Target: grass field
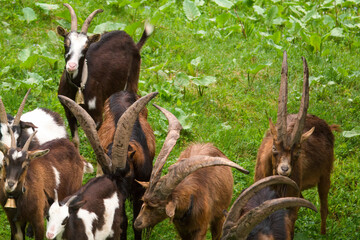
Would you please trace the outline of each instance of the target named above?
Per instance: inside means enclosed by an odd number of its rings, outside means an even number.
[[[257,151],[268,126],[268,118],[276,119],[282,55],[283,50],[288,51],[289,77],[288,112],[297,113],[300,104],[302,80],[302,55],[308,60],[310,76],[310,103],[308,112],[316,115],[332,124],[339,124],[344,132],[335,134],[335,160],[329,199],[329,215],[327,221],[327,236],[320,236],[320,214],[301,209],[296,224],[295,239],[360,239],[360,233],[360,174],[360,66],[359,1],[300,1],[251,0],[181,1],[150,1],[110,0],[106,1],[69,1],[77,13],[79,26],[93,10],[101,8],[105,11],[95,17],[89,29],[90,33],[121,29],[129,33],[136,42],[140,39],[146,19],[155,26],[155,31],[141,51],[142,59],[139,88],[141,96],[153,91],[160,92],[154,102],[174,113],[185,127],[164,169],[174,163],[182,150],[192,142],[212,142],[229,158],[250,171],[249,176],[234,171],[234,200],[243,189],[252,184]],[[57,88],[64,65],[62,38],[54,33],[57,25],[70,29],[70,14],[60,1],[48,1],[45,5],[26,0],[10,1],[1,0],[0,25],[0,94],[8,113],[15,114],[20,103],[28,88],[33,88],[24,112],[38,107],[45,107],[65,115],[57,97]],[[154,107],[149,105],[149,120],[155,132],[158,152],[161,147],[167,132],[167,122]],[[165,220],[153,229],[151,239],[179,239],[170,221]],[[80,153],[95,165],[95,157],[82,131]],[[0,239],[10,239],[10,227],[1,208]],[[304,197],[312,202],[319,208],[319,201],[316,188],[303,192]],[[132,239],[132,230],[128,228],[129,239]],[[85,182],[96,174],[85,176]]]

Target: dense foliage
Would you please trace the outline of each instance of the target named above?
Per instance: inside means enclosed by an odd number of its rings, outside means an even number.
[[[181,137],[166,166],[174,162],[181,151],[191,142],[212,142],[231,159],[249,170],[251,174],[247,176],[234,171],[234,200],[245,187],[252,183],[257,150],[268,126],[268,117],[276,119],[277,103],[283,49],[287,50],[289,67],[289,112],[293,113],[298,111],[301,96],[302,76],[302,56],[306,57],[310,71],[310,101],[309,112],[323,118],[330,124],[340,124],[344,132],[335,134],[336,139],[335,148],[336,157],[329,197],[329,214],[327,222],[328,235],[320,236],[320,213],[314,213],[309,210],[300,210],[296,228],[295,239],[360,239],[360,189],[358,185],[360,166],[360,63],[360,29],[359,0],[282,1],[278,0],[187,0],[133,1],[127,0],[87,1],[77,0],[69,2],[77,12],[79,26],[94,9],[103,8],[104,12],[96,16],[88,32],[97,33],[119,29],[127,31],[137,42],[140,38],[145,20],[150,21],[155,27],[155,32],[142,49],[142,67],[140,77],[140,95],[156,90],[160,93],[155,102],[173,112],[180,120],[184,127]],[[43,3],[28,0],[10,1],[1,0],[0,23],[0,93],[9,114],[15,113],[26,90],[31,87],[32,92],[24,111],[40,107],[46,107],[65,115],[57,97],[57,87],[64,64],[62,38],[56,35],[55,29],[58,24],[70,30],[70,14],[60,1],[53,0]],[[158,152],[166,134],[167,122],[154,107],[149,106],[149,119],[156,134]],[[176,239],[176,233],[167,219],[153,229],[151,239]],[[85,136],[81,133],[81,154],[95,164],[95,158]],[[10,228],[5,215],[1,209],[0,238],[9,238]],[[316,189],[304,191],[303,196],[319,207],[319,201]],[[94,176],[89,174],[84,181]]]

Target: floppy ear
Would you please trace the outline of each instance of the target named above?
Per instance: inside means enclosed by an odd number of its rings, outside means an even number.
[[[47,201],[50,207],[54,202],[54,199],[49,196],[45,189],[43,190],[47,199]]]
[[[135,179],[135,181],[141,185],[142,187],[146,189],[149,188],[149,182],[147,182],[139,181]]]
[[[175,214],[176,205],[175,204],[173,201],[169,201],[166,206],[166,213],[168,217],[172,220]]]
[[[22,129],[31,128],[34,130],[36,128],[38,127],[33,124],[34,123],[28,122],[26,122],[20,121],[20,126]]]
[[[302,134],[300,142],[300,144],[307,140],[310,136],[311,136],[315,129],[315,127],[312,127],[311,129],[303,134]]]
[[[74,199],[69,205],[69,213],[73,213],[78,211],[87,201],[86,200]]]
[[[65,38],[68,33],[63,27],[59,26],[56,28],[58,34],[63,37]]]
[[[270,132],[274,140],[277,140],[277,131],[273,123],[271,118],[269,118],[269,120]]]
[[[91,36],[89,36],[89,39],[90,43],[94,43],[100,40],[101,39],[101,35],[99,34],[95,34]]]
[[[35,158],[41,157],[47,154],[50,150],[51,149],[44,149],[46,150],[42,150],[28,151],[28,154],[30,160],[31,160]]]

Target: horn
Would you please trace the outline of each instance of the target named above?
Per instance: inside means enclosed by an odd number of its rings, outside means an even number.
[[[12,149],[16,149],[16,142],[14,134],[12,128],[8,125],[7,125],[9,133],[10,133],[11,139],[11,147]]]
[[[8,124],[8,120],[7,115],[4,104],[3,103],[0,97],[0,123],[7,124]]]
[[[166,117],[169,123],[168,129],[168,133],[161,150],[155,162],[153,170],[151,176],[150,181],[150,185],[152,186],[156,185],[156,183],[160,178],[162,169],[169,155],[176,143],[178,138],[179,138],[182,127],[179,121],[172,113],[161,107],[155,104],[152,105],[156,107],[156,108],[160,110]]]
[[[312,203],[307,200],[301,198],[293,197],[285,197],[287,198],[282,198],[270,200],[266,201],[259,206],[249,211],[240,218],[234,227],[233,227],[228,231],[224,231],[222,239],[245,239],[255,226],[257,225],[274,212],[280,209],[292,207],[306,207],[313,210],[317,212],[316,207]]]
[[[96,129],[96,125],[94,121],[88,113],[71,99],[65,96],[59,95],[58,97],[61,103],[67,107],[77,119],[84,131],[94,151],[97,158],[98,163],[100,164],[102,169],[105,174],[110,174],[112,164],[111,160],[107,155],[104,150],[101,146],[99,138]]]
[[[301,137],[302,133],[305,123],[307,112],[307,111],[309,104],[309,72],[306,59],[302,56],[303,64],[304,79],[303,82],[303,89],[301,103],[299,112],[297,116],[297,120],[296,121],[291,135],[291,139],[290,144],[292,145],[299,142]]]
[[[139,113],[146,105],[146,104],[158,94],[157,92],[153,92],[139,99],[128,108],[120,118],[117,123],[117,127],[114,134],[112,156],[113,172],[117,168],[124,169],[126,165],[127,156],[129,143],[132,132],[133,127],[135,122],[138,117]]]
[[[16,115],[14,118],[13,125],[16,126],[20,124],[20,118],[22,114],[23,110],[25,106],[26,101],[31,90],[31,87],[27,92],[23,99],[21,104],[20,105],[20,106]]]
[[[225,223],[223,227],[224,232],[225,231],[232,227],[233,223],[237,222],[240,217],[241,211],[243,208],[252,197],[260,190],[268,186],[276,184],[286,184],[291,186],[297,190],[298,191],[300,191],[299,188],[295,182],[289,178],[284,176],[278,175],[274,176],[270,176],[262,179],[256,182],[242,192],[233,204],[226,218]]]
[[[24,152],[28,151],[30,144],[33,138],[37,132],[38,131],[34,131],[27,140],[22,149],[22,151],[26,151]]]
[[[77,17],[74,10],[69,4],[65,3],[63,5],[69,9],[71,16],[71,31],[73,31],[77,32]]]
[[[69,206],[73,200],[78,196],[76,195],[74,195],[70,197],[68,201],[67,201],[65,205],[69,207]]]
[[[276,127],[278,134],[278,141],[283,141],[284,143],[288,140],[286,139],[287,123],[287,96],[288,74],[287,53],[285,50],[283,53],[283,58],[281,76],[281,81],[279,94],[278,105],[277,120]]]
[[[212,166],[220,166],[220,165],[232,167],[237,169],[246,174],[250,173],[249,172],[237,164],[233,162],[226,158],[218,157],[212,157],[204,155],[196,155],[198,156],[193,156],[189,158],[180,160],[168,168],[168,173],[164,176],[159,179],[153,191],[155,195],[163,198],[167,198],[171,193],[176,186],[186,177],[193,172],[201,168]]]
[[[92,20],[95,16],[97,14],[103,12],[103,10],[102,9],[98,9],[94,11],[87,17],[87,18],[84,23],[81,30],[82,33],[87,34],[88,28]]]

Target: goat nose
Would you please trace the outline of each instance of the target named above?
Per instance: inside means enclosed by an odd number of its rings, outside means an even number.
[[[8,181],[8,185],[11,189],[15,184],[16,183],[12,181]]]
[[[49,239],[53,239],[54,238],[54,234],[49,232],[47,234],[46,232],[46,237]]]
[[[68,65],[68,70],[71,71],[75,71],[77,68],[77,63],[73,62],[69,62]]]
[[[290,168],[286,165],[282,166],[281,165],[281,170],[285,172],[287,172],[289,169]]]

